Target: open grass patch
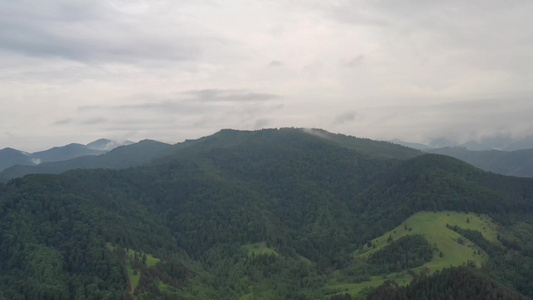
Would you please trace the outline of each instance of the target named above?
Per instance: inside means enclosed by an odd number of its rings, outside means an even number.
[[[126,269],[126,273],[130,284],[130,291],[133,293],[138,285],[141,275],[142,270],[140,266],[144,265],[148,268],[154,267],[160,260],[152,255],[143,252],[139,252],[131,249],[126,249],[123,253],[123,258]],[[112,245],[111,243],[106,243],[106,248],[111,251],[116,251],[117,247]]]
[[[127,273],[130,284],[130,289],[132,293],[136,288],[138,285],[140,278],[141,272],[138,270],[133,269],[131,265],[129,264],[126,265],[127,271]]]
[[[392,280],[396,281],[399,285],[405,285],[409,284],[412,280],[412,276],[404,272],[400,273],[396,273],[390,274],[385,277],[381,276],[371,276],[369,281],[365,281],[360,283],[350,283],[334,280],[329,281],[325,286],[324,291],[327,295],[343,294],[347,293],[356,296],[361,294],[370,289],[378,286],[382,284],[387,280]]]
[[[384,247],[391,241],[407,235],[421,234],[432,245],[436,246],[438,250],[431,261],[422,266],[434,271],[453,266],[459,266],[469,261],[473,262],[479,266],[488,259],[488,255],[475,244],[462,236],[458,233],[447,227],[456,225],[462,228],[479,231],[487,240],[493,243],[498,243],[497,238],[496,225],[491,221],[489,217],[470,213],[443,211],[445,212],[421,212],[414,215],[409,218],[396,228],[373,240],[355,255],[361,257],[366,257]]]
[[[366,259],[371,255],[399,238],[409,235],[422,235],[430,244],[438,249],[434,252],[432,260],[416,268],[410,269],[416,273],[425,272],[433,272],[447,267],[460,266],[470,262],[480,267],[488,258],[488,254],[476,244],[446,226],[456,225],[462,228],[479,231],[485,239],[498,246],[497,233],[497,227],[488,216],[461,212],[444,211],[442,212],[420,212],[410,217],[394,229],[371,241],[361,249],[354,253],[355,257]],[[349,283],[338,277],[329,281],[326,286],[327,291],[336,293],[349,293],[355,296],[366,288],[379,286],[387,279],[395,280],[401,285],[406,285],[413,279],[406,270],[398,273],[390,273],[383,276],[371,276],[369,281],[358,283]]]
[[[268,247],[267,246],[265,242],[258,242],[260,243],[247,244],[242,246],[243,249],[247,250],[248,254],[249,257],[263,255],[265,254],[278,256],[279,254],[275,249]]]

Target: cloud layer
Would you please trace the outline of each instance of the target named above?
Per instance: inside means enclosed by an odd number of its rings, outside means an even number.
[[[530,20],[533,4],[529,1],[383,1],[286,1],[202,0],[198,1],[142,0],[104,0],[82,1],[51,0],[46,2],[0,0],[0,99],[2,106],[0,113],[0,148],[8,146],[30,151],[71,142],[88,142],[101,137],[136,140],[146,138],[175,142],[212,133],[222,128],[251,129],[286,126],[317,127],[353,135],[381,139],[397,138],[421,142],[440,137],[460,141],[504,134],[516,137],[527,135],[533,130],[529,117],[532,113],[533,31]]]

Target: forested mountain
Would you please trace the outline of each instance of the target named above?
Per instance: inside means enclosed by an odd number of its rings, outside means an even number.
[[[504,175],[524,177],[533,177],[533,149],[520,150],[507,152],[507,151],[492,150],[482,151],[472,151],[462,147],[456,147],[452,148],[447,148],[429,149],[423,151],[430,153],[434,153],[446,155],[460,159],[473,165],[481,169],[497,173]]]
[[[19,165],[22,166],[34,166],[42,163],[68,160],[83,156],[94,155],[100,155],[122,145],[129,145],[133,143],[131,141],[117,142],[106,139],[100,139],[85,145],[74,143],[59,147],[54,147],[47,150],[30,153],[23,152],[15,149],[7,148],[0,150],[0,172],[10,167]]]
[[[131,167],[140,165],[149,161],[155,157],[165,154],[167,150],[171,149],[171,145],[155,141],[145,140],[137,143],[119,147],[108,152],[101,150],[91,150],[93,155],[77,155],[76,158],[66,160],[47,162],[32,166],[27,166],[19,165],[10,167],[0,173],[0,182],[4,182],[10,179],[21,177],[28,174],[58,174],[69,170],[81,168],[91,169],[102,168],[110,168],[115,169]],[[54,156],[60,154],[56,151],[50,155]],[[102,155],[95,155],[97,153]]]
[[[463,229],[464,238],[481,248],[468,249],[484,254],[486,272],[503,286],[503,294],[533,296],[533,289],[528,280],[533,269],[532,226],[533,180],[507,177],[484,172],[458,160],[440,155],[427,155],[401,146],[324,132],[288,128],[248,132],[224,130],[205,138],[163,147],[149,159],[131,154],[142,166],[117,170],[110,169],[72,170],[60,175],[34,175],[13,179],[0,187],[0,299],[347,299],[366,296],[372,288],[349,294],[332,286],[334,281],[350,286],[369,283],[392,272],[406,272],[408,278],[416,277],[428,261],[452,254],[445,249],[437,249],[422,234],[389,241],[389,247],[377,248],[367,257],[357,254],[372,248],[373,240],[398,226],[411,215],[423,211],[465,211],[489,215],[499,226],[499,240],[486,242],[476,234]],[[119,151],[127,146],[98,157],[107,157],[108,164],[125,155]],[[453,282],[439,281],[441,288],[453,288]],[[412,255],[392,256],[399,249]],[[466,215],[468,223],[473,223],[477,215]],[[408,287],[417,290],[418,280]],[[466,274],[468,281],[476,275]],[[525,268],[516,270],[517,263]]]
[[[50,149],[43,151],[35,152],[31,154],[31,157],[39,163],[62,161],[71,159],[82,156],[91,155],[99,155],[108,151],[90,148],[88,146],[80,144],[73,143],[60,147],[54,147]]]
[[[83,168],[93,169],[100,168],[109,168],[116,169],[132,167],[147,163],[154,159],[163,159],[170,152],[174,156],[187,156],[191,154],[202,152],[212,149],[233,147],[255,141],[262,143],[268,143],[268,138],[265,133],[269,132],[268,130],[256,132],[241,132],[234,130],[222,130],[214,135],[194,140],[189,140],[171,146],[157,141],[145,140],[141,142],[120,147],[104,155],[94,156],[75,155],[76,159],[69,159],[47,163],[43,163],[36,166],[23,164],[9,168],[4,171],[0,172],[0,182],[30,174],[58,174],[72,169]],[[316,136],[342,147],[358,151],[371,156],[378,156],[388,158],[408,158],[422,154],[417,151],[406,147],[402,147],[386,142],[378,142],[367,139],[355,138],[339,134],[333,134],[323,130],[315,129],[310,129],[305,132]],[[40,155],[33,159],[54,157],[72,147],[76,147],[74,143],[65,147],[53,148],[42,153],[35,152]],[[99,140],[87,145],[90,151],[102,153],[102,144],[108,145],[113,142],[106,140]]]

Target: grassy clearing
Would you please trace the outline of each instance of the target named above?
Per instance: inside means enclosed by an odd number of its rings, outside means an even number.
[[[146,260],[145,265],[149,268],[155,266],[160,260],[160,259],[155,257],[150,254],[145,253],[141,252],[133,251],[135,250],[128,249],[126,253],[127,260],[133,261],[136,253],[140,261],[142,261],[143,255],[146,255]]]
[[[167,296],[174,296],[174,297],[179,299],[179,290],[178,290],[172,286],[164,283],[165,282],[159,281],[158,284],[158,288],[161,292]]]
[[[130,264],[128,262],[126,266],[127,270],[127,274],[129,279],[130,284],[130,288],[131,292],[133,292],[137,286],[139,282],[140,278],[140,271],[138,271],[134,270]]]
[[[133,268],[133,263],[137,255],[138,260],[142,262],[143,260],[143,256],[146,255],[145,265],[149,268],[154,266],[161,260],[149,254],[143,253],[128,249],[126,252],[126,264],[127,272],[131,286],[131,292],[135,291],[136,288],[140,279],[141,274],[141,270],[137,270]]]
[[[267,247],[265,242],[261,242],[259,243],[247,244],[242,246],[242,248],[247,250],[248,251],[248,255],[249,257],[253,256],[257,256],[266,254],[270,255],[274,255],[278,256],[279,254],[277,251],[272,248]]]
[[[133,268],[133,264],[136,258],[141,262],[143,261],[143,257],[145,254],[146,258],[145,265],[147,268],[154,267],[161,259],[157,258],[150,254],[135,251],[131,249],[127,249],[125,256],[126,262],[125,260],[126,272],[130,285],[130,291],[133,293],[138,285],[140,278],[141,274],[141,270]],[[111,243],[106,243],[106,248],[113,252],[116,248],[116,246],[111,245]]]
[[[406,274],[402,274],[399,276],[395,276],[389,275],[385,278],[381,276],[372,276],[370,280],[371,281],[367,281],[359,283],[349,283],[337,282],[334,280],[328,282],[325,288],[326,294],[332,295],[337,294],[343,294],[347,293],[356,296],[363,292],[367,289],[371,288],[376,287],[382,284],[387,280],[392,280],[396,281],[399,285],[407,285],[412,279],[411,275]]]
[[[420,234],[424,236],[430,244],[438,248],[431,261],[412,271],[419,272],[426,269],[432,272],[448,267],[462,265],[470,260],[479,266],[488,259],[488,255],[476,245],[452,230],[447,228],[447,224],[451,226],[457,225],[462,228],[480,231],[486,239],[494,244],[498,244],[496,226],[488,216],[466,213],[445,211],[443,212],[421,212],[413,215],[396,228],[373,240],[370,247],[366,246],[353,255],[363,258],[387,245],[389,237],[395,240],[407,235]],[[382,276],[373,276],[370,281],[359,283],[347,283],[337,276],[326,285],[326,289],[338,293],[349,293],[356,296],[366,288],[378,286],[388,279],[392,279],[402,285],[408,284],[413,278],[406,272],[402,272],[386,274],[386,279]],[[443,257],[439,256],[442,251]]]
[[[279,254],[275,249],[267,247],[265,242],[260,242],[258,243],[248,244],[241,246],[241,247],[247,251],[249,257],[261,255],[265,254],[274,255],[278,256]],[[309,265],[313,265],[313,262],[303,256],[299,255],[299,259]]]
[[[413,215],[396,228],[373,240],[372,241],[373,246],[369,247],[365,246],[360,253],[356,253],[356,256],[365,257],[374,252],[387,245],[389,237],[395,240],[401,237],[412,234],[420,234],[424,236],[431,245],[435,245],[443,254],[441,258],[436,251],[432,261],[423,265],[432,271],[451,266],[458,266],[468,261],[474,261],[476,265],[480,265],[488,258],[486,253],[482,251],[479,247],[452,230],[446,227],[447,224],[451,226],[457,225],[462,228],[476,230],[482,233],[485,238],[490,242],[497,243],[497,238],[496,225],[486,216],[480,216],[476,214],[444,211],[445,212],[423,212]],[[461,238],[465,243],[460,243]],[[476,253],[479,249],[481,254]]]

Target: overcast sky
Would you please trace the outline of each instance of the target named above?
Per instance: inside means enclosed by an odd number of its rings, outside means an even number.
[[[395,0],[384,1],[300,0],[100,0],[74,1],[0,0],[0,148],[11,147],[27,151],[40,150],[73,142],[87,143],[99,138],[140,140],[146,138],[174,143],[211,134],[223,128],[252,129],[279,127],[314,127],[361,137],[427,142],[433,138],[443,137],[463,141],[500,134],[518,137],[533,134],[533,1]]]

